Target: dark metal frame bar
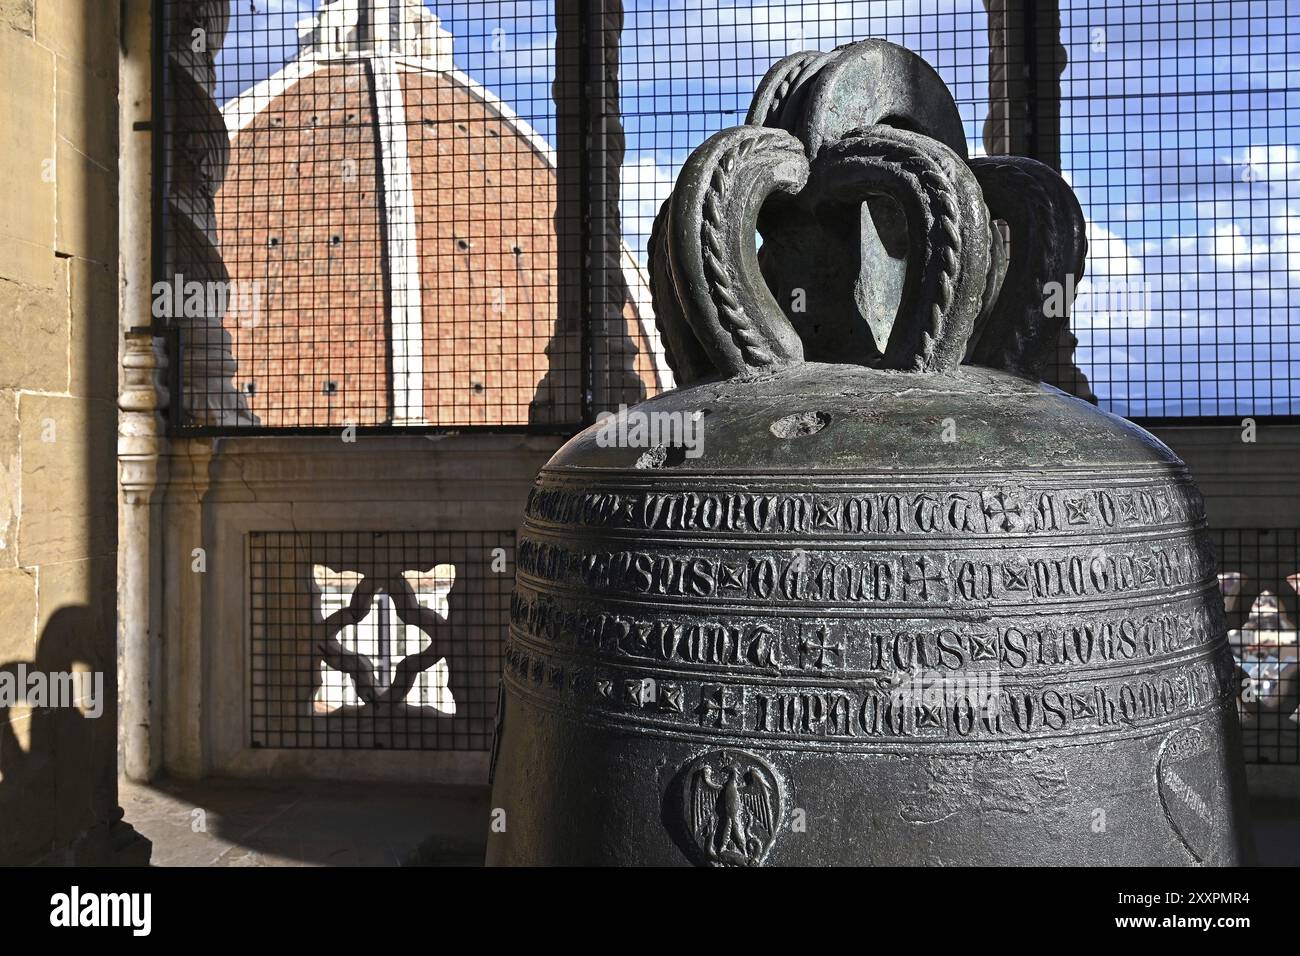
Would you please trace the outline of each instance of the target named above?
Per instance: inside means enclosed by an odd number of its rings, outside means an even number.
[[[596,313],[593,299],[592,266],[592,225],[591,186],[592,118],[591,101],[595,91],[592,86],[594,46],[591,41],[591,31],[600,26],[593,21],[591,0],[579,0],[578,24],[577,89],[579,93],[579,117],[582,140],[582,147],[579,154],[579,248],[582,261],[579,267],[579,289],[581,306],[580,325],[580,367],[579,384],[582,427],[594,421],[592,376],[593,360],[592,321]],[[565,263],[561,260],[558,267],[565,268]]]

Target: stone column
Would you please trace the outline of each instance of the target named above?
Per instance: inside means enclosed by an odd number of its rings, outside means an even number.
[[[570,413],[582,366],[588,368],[590,384],[586,403],[589,413],[642,399],[646,389],[635,373],[636,347],[627,333],[626,310],[629,294],[622,270],[622,243],[619,207],[620,177],[625,148],[618,94],[618,52],[623,23],[622,0],[589,0],[556,5],[556,62],[552,96],[556,104],[556,201],[554,218],[557,241],[557,319],[546,352],[551,366],[537,389],[530,418],[534,423],[560,423],[577,417]]]
[[[1028,123],[1027,70],[1024,41],[1023,0],[985,0],[989,49],[988,78],[988,110],[983,128],[983,143],[988,155],[1028,155],[1027,131]]]
[[[222,45],[230,17],[229,0],[174,0],[165,6],[166,81],[165,104],[166,167],[164,171],[166,250],[165,280],[227,284],[230,279],[218,247],[214,197],[223,179],[230,151],[225,123],[215,101],[215,57]],[[194,316],[179,307],[170,318],[181,331],[185,409],[172,409],[172,415],[186,414],[192,424],[225,426],[256,424],[233,380],[237,369],[221,311]]]
[[[624,277],[620,203],[621,173],[625,155],[625,133],[622,125],[619,89],[619,49],[625,19],[622,0],[603,0],[590,4],[588,88],[590,189],[587,215],[592,217],[589,232],[588,268],[592,269],[591,284],[593,409],[616,409],[620,403],[634,404],[645,397],[645,387],[634,371],[638,349],[627,333],[626,312],[630,294]]]
[[[161,545],[163,538],[159,490],[166,485],[164,412],[169,394],[162,381],[167,359],[149,331],[129,332],[125,338],[119,406],[118,457],[121,502],[119,520],[118,590],[119,594],[118,633],[121,683],[119,727],[122,770],[130,780],[145,781],[152,779],[160,768],[160,689],[162,614],[162,582]]]
[[[983,0],[988,15],[989,59],[989,106],[983,129],[983,142],[987,155],[1019,155],[1031,157],[1061,171],[1061,76],[1067,64],[1067,53],[1060,41],[1061,23],[1058,0]],[[1048,361],[1043,380],[1079,397],[1097,403],[1084,372],[1075,363],[1078,338],[1067,325],[1058,342],[1056,357]]]
[[[169,774],[190,778],[202,777],[208,768],[202,728],[210,706],[206,669],[209,665],[209,624],[213,615],[213,581],[220,573],[223,557],[205,522],[206,500],[211,480],[211,465],[220,439],[187,439],[171,441],[167,463],[168,482],[162,506],[162,519],[166,534],[160,549],[163,572],[159,586],[163,608],[163,631],[166,636],[161,665],[161,685],[167,689],[162,706],[161,762]],[[243,700],[226,701],[227,713],[242,713]],[[230,565],[243,568],[242,552]],[[238,620],[244,615],[242,606],[234,616]]]
[[[161,750],[155,743],[161,730],[157,712],[161,605],[159,549],[162,534],[156,490],[165,485],[166,436],[163,415],[170,397],[164,381],[167,362],[162,341],[150,333],[151,301],[152,184],[154,176],[152,142],[155,131],[139,128],[153,120],[152,15],[148,9],[123,7],[123,51],[119,68],[119,302],[123,337],[119,352],[117,449],[119,489],[118,538],[118,572],[119,768],[130,780],[147,781],[158,771]]]

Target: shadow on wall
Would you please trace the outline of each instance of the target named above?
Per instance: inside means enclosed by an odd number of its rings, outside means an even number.
[[[76,4],[37,0],[18,4],[0,2],[0,111],[23,136],[9,138],[0,150],[8,216],[0,216],[0,327],[16,360],[4,365],[0,381],[0,439],[21,486],[4,485],[9,519],[0,548],[7,580],[4,656],[0,669],[0,863],[147,863],[149,844],[123,823],[116,796],[116,558],[117,478],[115,457],[119,342],[118,206],[121,169],[118,130],[119,54],[146,59],[148,51],[119,31],[119,12],[147,13],[149,4],[100,2]],[[148,137],[148,132],[127,130],[127,137]],[[137,325],[148,316],[134,315],[126,323]]]
[[[148,862],[148,844],[121,822],[122,813],[115,800],[116,685],[112,677],[113,659],[103,639],[102,625],[85,605],[63,606],[51,616],[37,644],[35,660],[6,662],[0,666],[0,818],[13,824],[0,828],[0,864],[32,862],[94,864]],[[139,860],[123,859],[121,853],[138,842]],[[17,702],[29,699],[36,707]]]

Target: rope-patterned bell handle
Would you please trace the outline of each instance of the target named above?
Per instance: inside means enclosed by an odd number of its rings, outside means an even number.
[[[923,135],[882,125],[850,132],[822,151],[816,169],[818,197],[859,206],[871,196],[888,196],[903,210],[907,225],[909,253],[900,304],[883,352],[881,367],[909,371],[945,371],[961,363],[977,315],[981,310],[990,261],[989,218],[975,174],[948,146]]]
[[[1031,160],[1009,157],[968,160],[959,113],[940,77],[920,57],[884,40],[865,40],[825,53],[797,53],[773,64],[755,94],[746,126],[718,132],[692,154],[654,224],[650,244],[651,287],[658,324],[679,386],[710,375],[747,376],[801,362],[807,347],[812,353],[889,369],[932,372],[954,369],[962,360],[1031,376],[1039,374],[1066,321],[1062,314],[1046,314],[1041,302],[1046,284],[1082,274],[1084,222],[1076,199],[1057,173]],[[846,244],[874,228],[890,259],[873,258],[865,276],[902,275],[900,303],[894,316],[863,313],[844,291],[863,288],[847,266],[860,266],[862,251]],[[823,242],[828,255],[811,264],[827,281],[811,291],[824,314],[800,325],[770,291],[805,286],[808,263],[784,261],[818,254]],[[872,333],[850,356],[818,333],[819,322],[845,315]],[[901,212],[905,231],[892,216],[876,219],[882,201]],[[761,225],[766,240],[761,267],[753,236]],[[1006,226],[1012,237],[1010,254],[995,223]]]
[[[1004,222],[1011,236],[1011,254],[1005,265],[1006,275],[1000,291],[973,331],[966,356],[970,363],[1039,378],[1068,322],[1071,295],[1061,294],[1055,307],[1045,307],[1044,292],[1054,284],[1064,293],[1071,290],[1083,277],[1086,253],[1086,222],[1077,198],[1059,174],[1050,167],[1028,157],[1000,156],[970,160],[992,218]]]
[[[745,126],[723,130],[706,140],[687,161],[661,214],[654,254],[656,316],[665,305],[660,327],[681,372],[692,374],[705,370],[703,359],[726,376],[743,376],[802,362],[803,344],[762,278],[755,249],[756,224],[760,208],[776,194],[796,195],[808,180],[809,168],[801,143],[785,131]]]

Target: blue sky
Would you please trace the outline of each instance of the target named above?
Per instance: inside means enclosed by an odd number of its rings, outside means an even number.
[[[1300,414],[1300,16],[1289,15],[1287,0],[1181,3],[1062,0],[1063,38],[1070,60],[1064,77],[1063,166],[1089,217],[1090,260],[1073,326],[1081,339],[1081,363],[1107,407],[1127,415],[1196,414]],[[635,250],[642,251],[650,221],[690,149],[715,130],[741,122],[755,83],[773,60],[799,49],[824,49],[865,36],[881,36],[909,47],[928,59],[948,82],[961,109],[972,151],[977,153],[986,97],[987,45],[981,0],[880,0],[876,2],[778,2],[774,0],[626,0],[620,79],[628,151],[623,174],[624,235]],[[499,94],[549,139],[553,132],[551,95],[554,31],[550,0],[522,2],[427,2],[453,36],[456,65]],[[231,33],[218,60],[223,100],[271,73],[297,50],[296,21],[313,13],[317,0],[250,0],[234,0]]]

